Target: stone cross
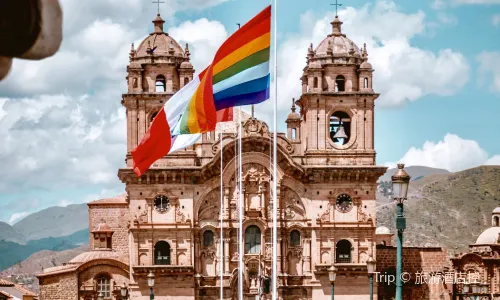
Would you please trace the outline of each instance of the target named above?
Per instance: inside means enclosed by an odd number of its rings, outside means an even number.
[[[162,3],[166,3],[159,0],[151,2],[154,4],[157,4],[158,6],[158,16],[160,13],[160,4]]]
[[[339,0],[335,0],[335,4],[330,4],[333,6],[335,6],[336,12],[336,17],[338,14],[338,7],[342,6],[342,4],[339,4],[338,1]]]

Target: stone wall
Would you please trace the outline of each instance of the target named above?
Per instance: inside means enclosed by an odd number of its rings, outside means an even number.
[[[40,289],[39,300],[78,300],[78,279],[77,275],[74,271],[73,273],[69,273],[40,279]]]
[[[109,225],[114,232],[112,236],[112,249],[128,255],[128,233],[129,211],[127,205],[119,204],[101,204],[99,205],[93,205],[89,206],[89,227],[91,232],[99,223],[105,223]],[[94,238],[92,234],[90,234],[90,249],[94,249]]]
[[[122,286],[125,282],[128,286],[129,279],[128,281],[128,275],[125,271],[118,267],[104,264],[100,264],[89,268],[79,273],[79,279],[80,285],[94,286],[94,283],[101,274],[110,278],[111,278],[111,289],[112,291],[115,287]]]
[[[408,247],[403,249],[403,272],[409,273],[408,281],[404,285],[404,299],[450,299],[451,285],[446,285],[436,272],[444,272],[451,267],[448,253],[445,249],[437,247],[431,247],[427,248],[421,247]],[[391,299],[395,292],[395,284],[390,282],[387,276],[383,277],[383,275],[395,275],[396,261],[396,247],[379,245],[377,248],[377,271],[381,276],[376,279],[378,290],[379,299]]]

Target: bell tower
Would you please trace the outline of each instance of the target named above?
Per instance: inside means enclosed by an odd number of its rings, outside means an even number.
[[[375,165],[374,136],[374,103],[379,94],[374,93],[372,86],[373,69],[368,60],[368,53],[365,46],[361,49],[342,32],[342,24],[337,15],[332,23],[332,32],[319,45],[316,49],[311,45],[308,50],[306,66],[302,77],[302,97],[296,102],[300,107],[303,121],[300,129],[302,150],[306,155],[311,154],[317,157],[329,157],[329,163],[345,165]]]
[[[122,103],[127,109],[127,164],[132,165],[130,151],[136,147],[146,132],[157,113],[166,101],[193,78],[194,69],[190,61],[189,47],[187,43],[184,49],[163,29],[164,22],[159,13],[153,21],[154,29],[141,43],[136,49],[133,43],[129,55],[130,62],[127,68],[127,79],[128,92],[123,95]]]

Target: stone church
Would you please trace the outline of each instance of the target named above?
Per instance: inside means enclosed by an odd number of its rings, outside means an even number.
[[[191,63],[188,45],[180,46],[163,28],[164,22],[159,14],[153,21],[154,29],[137,48],[132,44],[127,72],[128,91],[123,95],[121,102],[126,109],[127,123],[127,149],[124,166],[118,172],[118,176],[125,186],[126,194],[115,198],[97,200],[88,204],[90,227],[90,251],[82,254],[62,266],[47,269],[39,276],[42,300],[94,300],[101,294],[106,299],[123,299],[119,292],[124,286],[130,299],[149,299],[148,273],[155,274],[154,299],[218,299],[222,284],[225,299],[238,299],[238,209],[244,209],[242,234],[244,238],[244,299],[259,299],[259,276],[271,276],[272,249],[271,234],[273,205],[278,209],[278,291],[280,299],[331,299],[331,293],[327,270],[333,263],[338,270],[335,285],[335,299],[369,300],[369,282],[366,262],[371,255],[376,260],[376,244],[381,239],[391,239],[388,232],[376,233],[376,194],[378,178],[385,173],[386,167],[376,165],[374,142],[374,104],[379,95],[372,88],[373,71],[366,47],[359,47],[342,32],[342,23],[337,16],[333,21],[331,32],[318,46],[309,46],[303,76],[296,81],[302,85],[302,93],[293,103],[286,121],[287,132],[277,134],[277,177],[273,179],[271,159],[273,136],[268,125],[250,115],[215,132],[205,133],[197,144],[164,157],[158,161],[140,179],[133,173],[131,152],[140,142],[156,114],[166,101],[192,79],[195,72]],[[242,126],[241,157],[237,155],[238,140],[236,126]],[[239,190],[238,159],[242,160],[242,191]],[[273,203],[271,187],[275,179],[277,184],[277,202]],[[238,207],[239,192],[243,195],[244,207]],[[220,224],[221,210],[223,219],[222,234]],[[269,299],[269,295],[262,295],[260,299]]]

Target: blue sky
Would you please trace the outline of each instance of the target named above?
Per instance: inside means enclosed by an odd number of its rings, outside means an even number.
[[[122,166],[126,147],[124,109],[120,106],[121,95],[125,90],[125,69],[131,42],[138,44],[152,29],[151,21],[156,13],[156,6],[141,0],[113,0],[91,1],[61,0],[64,16],[64,39],[61,49],[55,56],[40,62],[16,60],[10,75],[0,83],[0,140],[0,162],[5,170],[0,181],[0,221],[13,222],[28,214],[50,206],[84,202],[121,193],[125,189],[116,177],[117,169]],[[359,46],[366,42],[370,60],[375,69],[374,89],[382,94],[376,103],[376,137],[377,163],[389,165],[401,160],[410,165],[423,165],[457,171],[484,164],[500,164],[500,144],[497,131],[500,124],[500,0],[364,1],[343,1],[338,14],[344,23],[343,32]],[[220,44],[237,28],[236,23],[244,23],[270,3],[263,0],[169,0],[160,7],[167,31],[181,43],[189,42],[195,68],[202,69]],[[329,23],[334,17],[333,1],[280,0],[278,8],[279,118],[282,130],[292,97],[299,97],[300,88],[299,78],[309,43],[316,45],[331,31]],[[270,115],[261,105],[257,107],[257,116],[269,122]]]

